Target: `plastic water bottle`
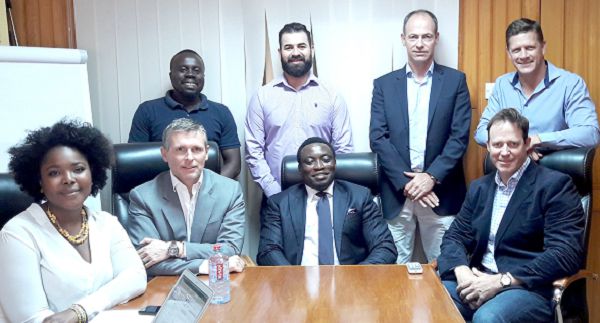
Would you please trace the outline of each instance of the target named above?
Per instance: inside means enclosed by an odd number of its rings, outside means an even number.
[[[221,247],[218,243],[213,246],[215,254],[209,258],[209,285],[214,291],[214,295],[212,299],[212,304],[224,304],[230,302],[230,284],[228,256],[224,255],[220,252]]]

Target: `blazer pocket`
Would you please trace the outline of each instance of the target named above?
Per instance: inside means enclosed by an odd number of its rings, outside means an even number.
[[[358,217],[359,213],[357,209],[355,208],[349,208],[347,211],[346,215],[346,219],[349,220],[353,219]]]

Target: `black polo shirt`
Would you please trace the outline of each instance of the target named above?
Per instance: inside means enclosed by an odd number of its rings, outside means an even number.
[[[201,102],[188,113],[184,107],[171,97],[172,90],[171,90],[166,93],[165,97],[144,102],[140,104],[134,115],[129,135],[128,142],[158,142],[162,141],[162,134],[165,128],[174,120],[180,118],[189,118],[199,123],[205,128],[208,140],[217,142],[221,150],[240,147],[240,143],[237,135],[237,128],[231,112],[225,105],[208,100],[204,94],[200,94],[201,98]]]

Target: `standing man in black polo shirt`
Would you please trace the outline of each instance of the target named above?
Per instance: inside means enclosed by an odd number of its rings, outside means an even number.
[[[216,142],[219,146],[223,160],[223,166],[221,170],[221,175],[234,179],[240,172],[240,144],[237,134],[237,128],[230,110],[224,105],[209,100],[201,92],[204,86],[204,76],[205,68],[204,63],[199,54],[192,50],[186,49],[176,54],[171,58],[169,75],[173,89],[168,91],[164,97],[144,102],[139,106],[134,115],[129,135],[129,142],[161,142],[163,131],[173,120],[180,118],[189,118],[199,123],[205,128],[208,140]]]

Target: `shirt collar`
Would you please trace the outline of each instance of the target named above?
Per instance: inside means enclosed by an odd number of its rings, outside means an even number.
[[[561,73],[560,74],[560,69],[555,66],[551,63],[546,60],[545,61],[546,67],[546,71],[544,79],[544,87],[548,87],[550,83],[559,77],[560,77]],[[514,87],[519,87],[520,89],[519,76],[518,72],[513,72],[514,74],[512,78],[511,85]]]
[[[177,189],[184,190],[187,192],[187,186],[178,179],[172,172],[173,171],[169,171],[171,179],[172,187],[174,191],[177,191]],[[201,174],[198,180],[192,187],[192,196],[196,194],[197,193],[202,182],[204,172],[201,172]]]
[[[521,166],[509,179],[506,186],[501,180],[500,175],[498,171],[496,171],[495,181],[498,186],[501,187],[509,187],[513,182],[515,186],[516,185],[522,176],[526,168],[529,166],[530,162],[530,158],[528,156],[525,161]]]
[[[166,94],[164,100],[168,107],[172,109],[184,109],[183,105],[175,100],[172,95],[172,94],[174,90],[169,90]],[[191,111],[201,110],[204,111],[208,109],[208,102],[207,98],[204,94],[200,93],[200,100],[201,100],[198,105],[194,107]]]
[[[309,201],[315,199],[316,194],[320,191],[318,191],[312,188],[305,184]],[[328,188],[324,190],[325,194],[326,192],[328,196],[333,196],[333,189],[335,181],[331,181],[333,182],[328,186]]]
[[[410,78],[414,77],[413,76],[413,72],[409,64],[407,62],[406,67],[406,76]],[[433,74],[433,71],[435,63],[433,60],[432,62],[427,70],[426,76],[430,76]]]
[[[281,74],[272,81],[272,86],[275,87],[281,87],[283,86],[292,89],[296,91],[287,81],[283,75],[284,74]],[[319,82],[317,78],[312,72],[312,70],[311,69],[309,77],[305,83],[301,86],[301,90],[302,89],[309,86],[314,86],[319,85]]]

